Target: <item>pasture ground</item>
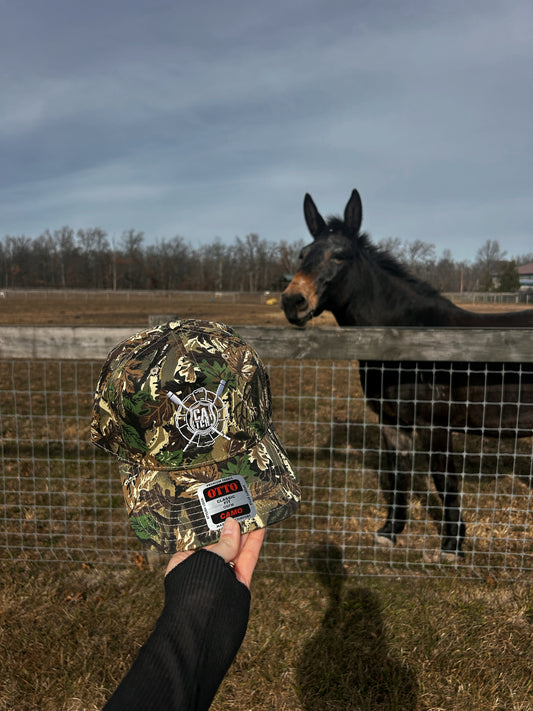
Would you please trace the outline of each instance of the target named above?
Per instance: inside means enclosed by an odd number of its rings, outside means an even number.
[[[528,584],[426,578],[371,578],[342,575],[342,560],[334,571],[319,568],[308,574],[257,574],[252,585],[252,612],[246,639],[213,704],[214,711],[316,710],[407,711],[531,711],[533,707],[533,650],[533,588]],[[92,711],[101,707],[130,664],[149,633],[163,604],[163,564],[152,571],[139,559],[128,567],[51,563],[0,563],[0,646],[2,650],[2,674],[0,680],[0,711]],[[169,303],[168,298],[113,300],[94,295],[25,300],[10,297],[0,304],[0,324],[127,325],[144,328],[151,313],[167,313],[223,320],[231,324],[286,324],[278,304],[198,302]],[[335,559],[335,548],[326,552],[330,567]],[[321,324],[333,323],[330,316],[322,316]],[[484,305],[476,310],[487,310],[495,307]]]
[[[122,294],[116,296],[107,292],[88,292],[78,293],[65,291],[64,293],[34,293],[30,297],[11,292],[6,299],[0,299],[0,325],[50,325],[65,326],[86,325],[143,327],[147,325],[149,316],[153,314],[174,314],[180,318],[203,318],[220,321],[232,325],[288,325],[280,306],[279,294],[272,296],[276,303],[260,303],[254,294],[247,300],[244,294],[237,304],[226,298],[216,298],[199,293],[197,297],[188,295],[180,298],[149,292],[142,296],[137,291],[129,297]],[[473,304],[464,306],[470,310],[481,311],[497,310],[502,311],[520,310],[528,307],[520,304]],[[334,325],[335,321],[331,313],[323,313],[311,322],[308,327]]]
[[[252,610],[247,636],[213,704],[213,710],[256,711],[347,711],[430,711],[530,711],[533,697],[532,667],[533,591],[525,586],[419,579],[405,580],[331,577],[324,571],[316,575],[256,575],[252,584]],[[163,603],[162,588],[163,570],[40,564],[2,564],[2,590],[0,594],[2,663],[0,686],[0,708],[7,711],[94,711],[100,708],[127,669],[152,628]]]

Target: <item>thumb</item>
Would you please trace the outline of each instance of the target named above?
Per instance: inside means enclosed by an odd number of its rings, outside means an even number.
[[[217,543],[207,547],[207,549],[221,556],[226,563],[232,561],[237,555],[239,551],[241,537],[239,523],[232,518],[228,518],[225,522],[218,542]]]
[[[241,540],[240,526],[234,519],[228,518],[225,522],[219,539],[217,543],[206,546],[206,549],[222,557],[226,563],[234,560],[237,556],[239,552]],[[167,575],[171,570],[188,557],[193,554],[193,551],[187,551],[174,554],[168,564],[165,575]]]

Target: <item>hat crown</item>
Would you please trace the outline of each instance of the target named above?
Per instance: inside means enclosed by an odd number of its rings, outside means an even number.
[[[91,429],[93,441],[125,462],[148,464],[159,469],[183,468],[223,461],[253,447],[267,432],[271,419],[270,387],[266,371],[255,351],[231,329],[223,324],[193,320],[180,320],[161,325],[132,337],[121,344],[111,353],[101,375],[96,392]]]

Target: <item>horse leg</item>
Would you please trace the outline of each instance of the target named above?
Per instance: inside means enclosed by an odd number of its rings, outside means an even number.
[[[461,507],[458,480],[453,459],[452,434],[448,428],[434,427],[426,435],[421,432],[423,444],[429,450],[430,464],[430,471],[442,502],[442,522],[441,549],[444,554],[464,555],[461,549],[465,536],[466,528],[461,516]]]
[[[412,442],[413,436],[412,432],[397,426],[383,425],[382,430],[383,437],[385,444],[387,470],[380,473],[380,486],[385,496],[388,505],[387,518],[384,525],[376,532],[376,543],[394,545],[396,541],[396,536],[404,530],[407,518],[407,495],[409,482],[412,475]]]

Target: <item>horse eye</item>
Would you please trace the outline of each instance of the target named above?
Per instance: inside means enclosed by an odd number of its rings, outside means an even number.
[[[345,254],[340,253],[338,254],[333,254],[331,257],[331,261],[332,261],[336,264],[342,264],[346,259],[347,258]]]

